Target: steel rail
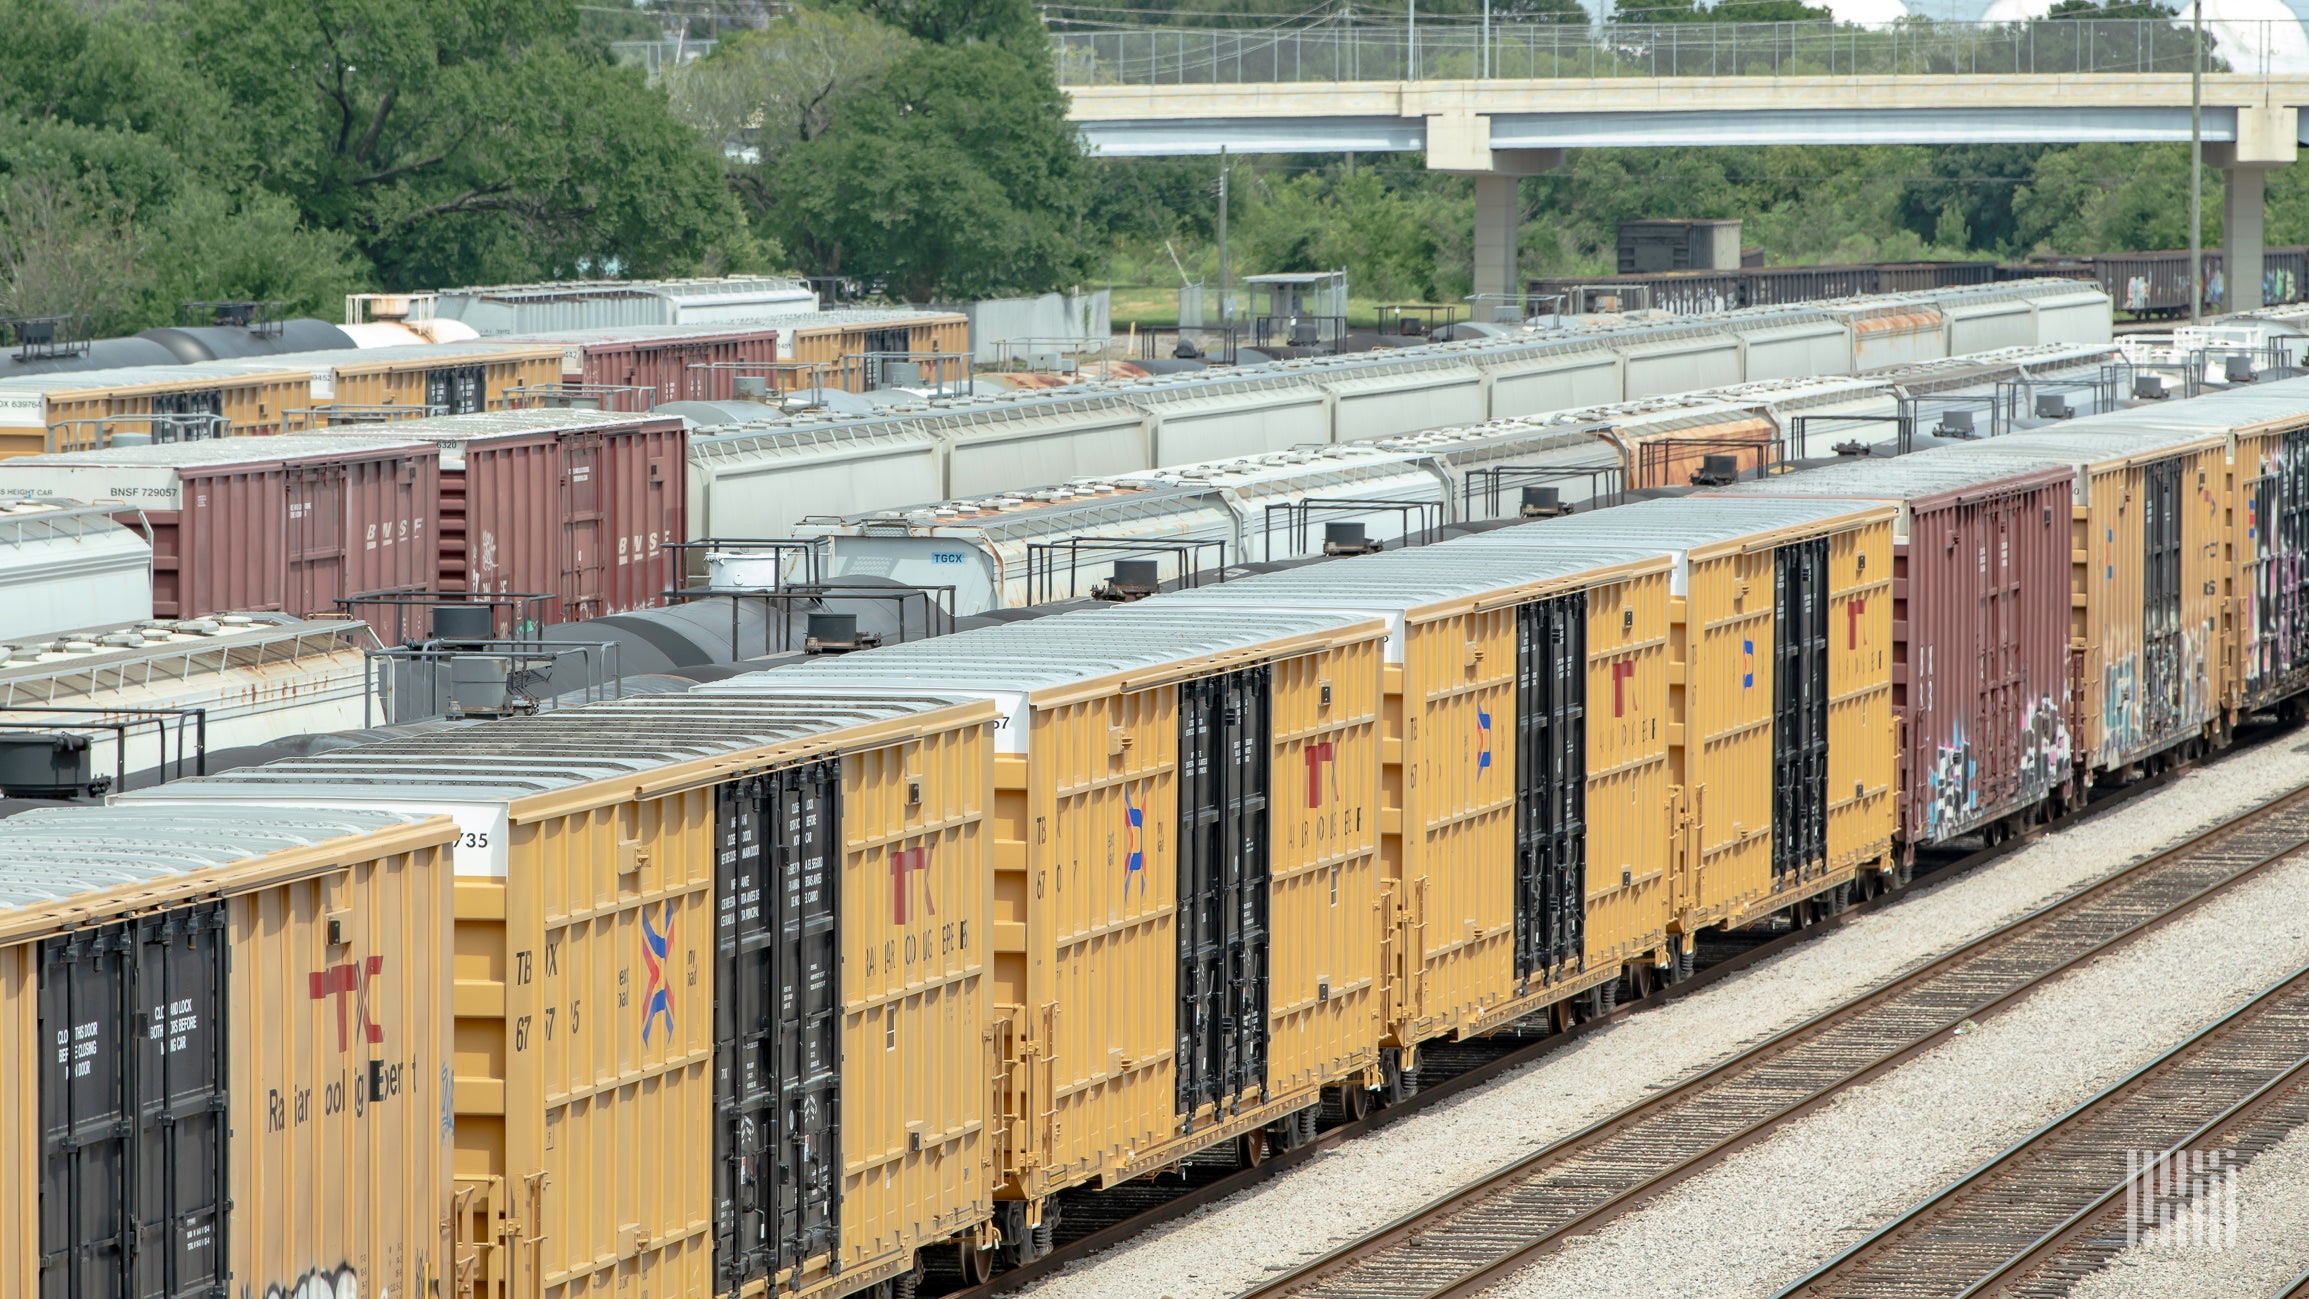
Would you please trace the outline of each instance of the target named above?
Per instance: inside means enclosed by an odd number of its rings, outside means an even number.
[[[2233,1123],[2252,1119],[2283,1103],[2308,1101],[2309,1056],[2297,1053],[2309,1024],[2309,967],[2302,967],[2023,1138],[1781,1291],[1773,1299],[1830,1293],[1846,1299],[1878,1292],[1938,1292],[1956,1296],[1981,1295],[2036,1264],[2095,1220],[2137,1181],[2130,1175],[2109,1181],[2093,1170],[2131,1150],[2178,1153]],[[2058,1213],[2069,1191],[2097,1192],[2015,1255],[1994,1254],[1986,1273],[1963,1274],[1986,1251],[2007,1251],[2013,1227],[2026,1228],[2030,1214]],[[2286,1114],[2283,1129],[2297,1127],[2309,1114]],[[2228,1099],[2234,1088],[2249,1084],[2243,1095]],[[2221,1107],[2201,1119],[2207,1104]]]
[[[1139,1234],[1245,1192],[1355,1138],[1405,1119],[1505,1074],[1530,1065],[1602,1027],[1695,992],[1903,900],[1908,895],[1972,873],[2034,843],[2048,833],[2084,824],[2165,789],[2196,768],[2194,764],[2171,768],[2106,792],[2062,818],[2021,832],[2002,844],[1977,850],[1825,918],[1698,969],[1687,979],[1622,1003],[1609,1015],[1536,1040],[1444,1080],[1424,1084],[1418,1093],[1361,1119],[1325,1129],[1312,1144],[1271,1155],[1266,1161],[1195,1188],[1181,1190],[1175,1197],[1056,1247],[1051,1253],[978,1284],[945,1291],[947,1299],[995,1299],[1132,1240]],[[2269,726],[2235,744],[2224,757],[2247,752],[2297,731],[2293,726]]]
[[[1619,1113],[1495,1171],[1245,1293],[1242,1299],[1271,1299],[1291,1292],[1314,1296],[1454,1296],[1475,1294],[1552,1249],[1757,1140],[1780,1125],[1937,1044],[1949,1029],[2008,1008],[2048,979],[2162,925],[2309,844],[2309,788],[2276,796],[1786,1030]],[[2181,885],[2178,893],[2127,910],[2127,896],[2155,894],[2160,883]],[[2241,862],[2221,857],[2222,847],[2242,845],[2253,848]],[[2253,847],[2248,838],[2281,824],[2273,843]],[[1999,957],[2021,957],[2020,968],[1997,969]],[[2028,959],[2031,940],[2051,949]]]

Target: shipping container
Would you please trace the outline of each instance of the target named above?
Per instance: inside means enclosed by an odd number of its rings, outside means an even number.
[[[2111,415],[2064,423],[2058,430],[2012,434],[1965,446],[1917,453],[1939,459],[2053,461],[2072,467],[2072,736],[2082,780],[2128,775],[2144,761],[2213,737],[2225,720],[2223,634],[2235,570],[2227,555],[2230,496],[2226,439],[2216,432],[2152,430],[2098,431]]]
[[[992,1212],[988,1117],[994,1078],[984,1009],[990,873],[983,827],[993,711],[987,704],[912,696],[835,702],[668,695],[567,709],[184,781],[130,796],[139,806],[176,807],[214,801],[445,812],[460,826],[456,847],[455,1242],[464,1295],[570,1299],[596,1293],[841,1295],[914,1270],[916,1250],[974,1232]]]
[[[563,351],[559,346],[513,342],[471,341],[283,354],[249,361],[213,363],[216,368],[266,366],[300,371],[305,385],[290,411],[287,432],[306,431],[333,424],[373,422],[400,408],[415,408],[431,414],[461,414],[505,409],[510,392],[534,390],[561,382]]]
[[[1386,1045],[1400,1049],[1440,1035],[1472,1036],[1618,977],[1624,963],[1667,961],[1667,555],[1600,550],[1578,556],[1446,544],[1300,568],[1154,597],[1144,607],[1325,612],[1387,619],[1379,882],[1385,919]]]
[[[151,619],[153,547],[142,531],[116,517],[114,510],[60,497],[0,497],[0,641],[17,642],[62,632]]]
[[[698,687],[699,695],[873,692],[935,678],[943,691],[992,698],[1004,712],[995,732],[993,1000],[1000,1021],[1004,1198],[1041,1223],[1047,1197],[1074,1184],[1112,1184],[1166,1167],[1218,1141],[1312,1133],[1301,1118],[1326,1088],[1378,1082],[1381,918],[1378,867],[1382,623],[1330,614],[1128,608],[1068,614],[835,657]]]
[[[304,403],[305,376],[292,364],[268,358],[252,361],[141,367],[102,371],[29,374],[0,379],[0,458],[112,446],[114,439],[171,442],[232,436],[272,435],[284,432],[284,412]]]
[[[437,446],[440,501],[436,574],[427,583],[439,591],[543,596],[543,600],[507,610],[508,617],[545,626],[657,606],[682,580],[671,544],[686,540],[686,428],[678,418],[547,407],[394,422],[390,436]],[[379,606],[355,608],[356,616],[383,617]],[[387,635],[426,630],[393,625]]]
[[[32,810],[0,822],[0,1071],[10,1103],[0,1121],[0,1175],[11,1188],[0,1222],[0,1290],[12,1296],[430,1295],[451,1284],[451,979],[443,961],[451,926],[447,818],[350,811],[291,811],[231,806],[198,809],[73,807]]]
[[[1892,505],[1876,502],[1689,497],[1651,501],[1468,536],[1453,546],[1666,549],[1675,559],[1670,595],[1670,781],[1679,789],[1671,927],[1678,934],[1741,923],[1854,880],[1858,871],[1892,869],[1898,725],[1891,704]]]
[[[1893,536],[1893,706],[1900,719],[1900,839],[1907,853],[1992,826],[2015,829],[2042,804],[2071,794],[2073,741],[2069,724],[2069,517],[2073,472],[2068,465],[1958,456],[1855,461],[1741,484],[1724,494],[1889,500],[1899,503]]]
[[[555,345],[564,349],[560,387],[530,392],[514,389],[507,400],[532,405],[596,404],[597,409],[636,412],[674,401],[724,401],[733,399],[739,376],[749,376],[777,389],[778,331],[772,328],[745,328],[728,325],[629,325],[511,334],[504,341]]]
[[[365,594],[432,589],[439,490],[436,452],[426,442],[375,434],[206,440],[23,457],[0,464],[0,491],[60,495],[116,506],[115,518],[150,535],[154,549],[153,615],[163,618],[192,618],[225,611],[276,611],[302,617],[337,614],[339,599]]]

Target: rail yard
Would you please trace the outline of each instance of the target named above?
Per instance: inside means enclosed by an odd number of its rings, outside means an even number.
[[[825,307],[796,285],[745,277],[631,287],[507,286],[350,303],[345,327],[175,329],[49,358],[25,352],[0,395],[0,1061],[1,1295],[30,1297],[1143,1296],[2286,1294],[2309,1265],[2295,1222],[2309,1108],[2309,558],[2309,347],[2288,308],[2121,336],[2097,284],[2053,276],[1708,312],[1570,312],[1448,342],[969,391],[970,325],[958,312]]]

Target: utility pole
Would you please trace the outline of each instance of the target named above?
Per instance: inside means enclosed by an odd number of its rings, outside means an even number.
[[[2202,198],[2201,72],[2202,68],[2202,0],[2193,0],[2192,11],[2191,123],[2190,228],[2191,306],[2190,317],[2192,325],[2201,324],[2203,299]]]
[[[1221,327],[1228,327],[1232,322],[1229,307],[1228,289],[1230,278],[1228,239],[1229,192],[1229,168],[1226,145],[1222,145],[1220,151],[1220,168],[1218,192],[1219,292],[1219,313]]]
[[[1416,0],[1408,0],[1407,17],[1407,60],[1405,80],[1418,80],[1416,29]]]

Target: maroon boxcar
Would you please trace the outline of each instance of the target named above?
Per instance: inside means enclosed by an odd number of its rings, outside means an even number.
[[[778,330],[728,324],[709,325],[617,326],[542,332],[498,340],[557,344],[564,348],[563,390],[551,398],[589,400],[608,410],[645,411],[660,403],[687,400],[729,400],[737,375],[761,375],[777,388],[770,366],[778,360]]]
[[[1886,459],[1864,459],[1728,489],[1737,493],[1890,499],[1903,503],[1895,532],[1894,610],[1894,708],[1901,720],[1901,840],[1906,851],[1982,830],[1998,836],[2069,780],[2072,739],[2069,728],[2072,470],[2066,465],[1967,460],[1959,451]]]
[[[434,444],[438,449],[441,507],[437,588],[445,592],[539,595],[545,599],[518,613],[540,625],[586,619],[660,604],[676,580],[676,554],[666,546],[684,539],[687,428],[681,419],[581,409],[544,408],[449,416],[391,424],[394,436]]]
[[[435,581],[439,490],[436,449],[423,441],[373,428],[364,433],[213,439],[21,457],[0,463],[0,493],[50,494],[122,506],[116,517],[150,535],[154,550],[154,616],[186,619],[226,611],[277,611],[299,616],[336,615],[341,599],[367,594],[427,591]]]

